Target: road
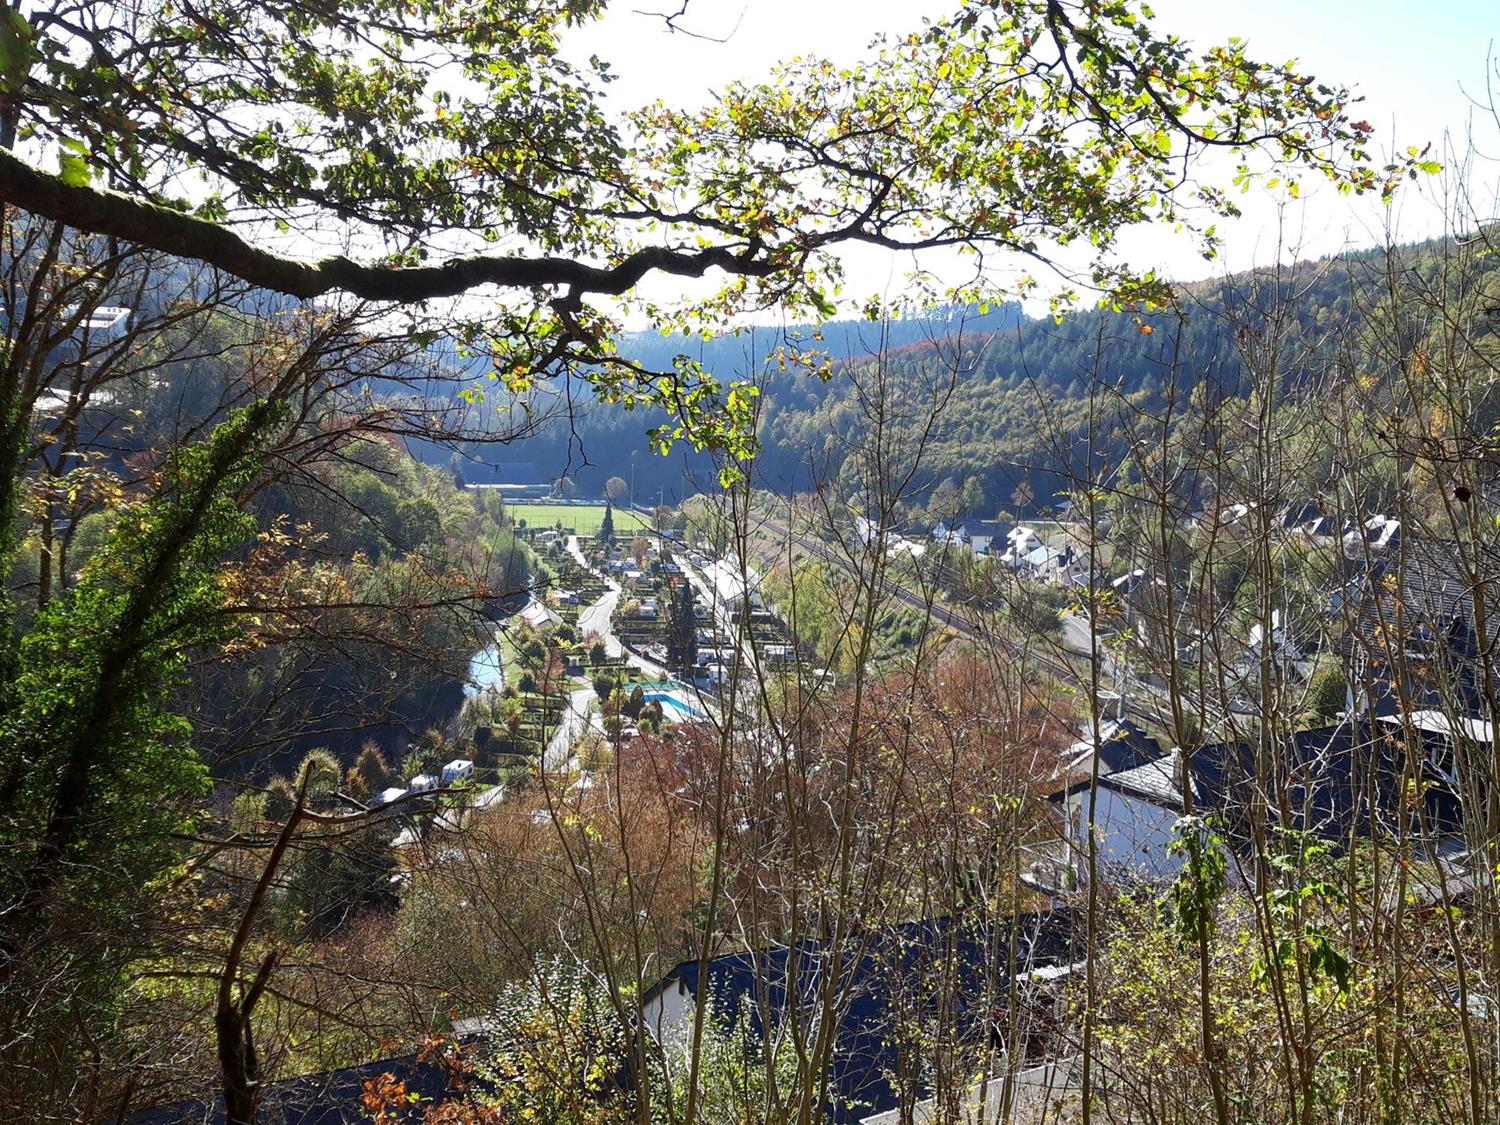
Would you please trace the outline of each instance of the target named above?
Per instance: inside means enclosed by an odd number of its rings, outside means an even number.
[[[553,770],[561,768],[571,758],[574,745],[587,729],[589,722],[589,714],[595,699],[595,692],[591,685],[573,690],[570,694],[558,725],[543,755],[544,769]]]
[[[608,655],[612,658],[623,658],[631,665],[651,678],[669,678],[666,668],[625,648],[612,629],[612,615],[621,594],[621,584],[606,575],[599,575],[608,587],[606,593],[578,614],[578,631],[580,638],[592,633],[598,634],[603,640]],[[591,570],[578,544],[578,539],[575,534],[567,539],[567,550],[579,564]]]
[[[580,612],[578,619],[578,633],[581,638],[591,634],[600,635],[610,658],[624,657],[628,664],[650,678],[667,678],[667,669],[626,649],[612,630],[611,618],[621,593],[621,585],[606,576],[604,580],[609,588],[601,597]],[[594,688],[590,684],[571,690],[558,725],[543,755],[544,769],[555,770],[566,764],[571,757],[574,745],[589,727],[590,715],[596,700]],[[575,536],[569,536],[566,548],[581,565],[588,566]]]

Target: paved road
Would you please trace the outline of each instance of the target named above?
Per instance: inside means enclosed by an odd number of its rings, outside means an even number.
[[[668,678],[666,668],[625,648],[612,630],[611,619],[622,589],[619,583],[606,575],[599,575],[608,587],[606,593],[579,614],[578,629],[580,637],[594,632],[603,638],[608,655],[612,658],[624,657],[629,664],[652,678]],[[578,544],[577,535],[568,537],[567,549],[579,564],[591,570]]]
[[[578,632],[581,638],[591,633],[601,636],[608,654],[613,658],[624,657],[628,664],[649,678],[667,678],[668,674],[665,668],[626,649],[612,630],[611,618],[621,593],[620,583],[601,575],[609,588],[601,597],[580,612],[578,619]],[[593,688],[591,684],[571,691],[557,729],[549,742],[543,758],[545,769],[557,769],[571,758],[573,746],[588,728],[590,711],[597,698]],[[581,565],[588,566],[575,536],[569,536],[566,548]]]
[[[592,685],[574,689],[570,694],[557,728],[544,753],[543,764],[545,769],[554,770],[564,766],[571,757],[574,745],[587,729],[589,722],[589,713],[596,696]]]

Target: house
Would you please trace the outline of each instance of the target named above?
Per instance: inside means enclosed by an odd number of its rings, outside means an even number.
[[[1467,715],[1484,710],[1483,655],[1500,645],[1500,600],[1493,584],[1476,581],[1457,544],[1432,538],[1408,537],[1397,549],[1367,556],[1362,549],[1339,560],[1341,574],[1328,606],[1346,622],[1337,645],[1357,709],[1372,701],[1377,714],[1395,711],[1398,700]],[[1476,619],[1485,620],[1485,636],[1476,635]],[[1476,605],[1476,591],[1482,591],[1483,601]]]
[[[382,807],[390,804],[406,796],[409,790],[394,785],[383,790],[371,799],[371,807]]]
[[[1008,529],[1005,533],[1006,550],[1017,557],[1033,549],[1040,544],[1040,538],[1033,529],[1022,526],[1017,526]]]
[[[409,790],[412,794],[429,792],[438,788],[440,783],[438,776],[431,774],[420,774],[410,779],[408,785]]]
[[[934,542],[944,545],[959,546],[964,544],[965,540],[963,534],[961,522],[944,520],[938,522],[931,531],[931,538]]]
[[[1290,505],[1282,512],[1280,523],[1286,531],[1299,533],[1311,539],[1316,539],[1330,534],[1336,523],[1326,512],[1320,501],[1314,499]]]
[[[1358,554],[1367,550],[1373,552],[1384,552],[1400,543],[1400,521],[1378,514],[1368,518],[1363,524],[1349,527],[1342,536],[1342,543],[1346,552]]]
[[[1006,1030],[1006,1003],[1014,994],[1009,973],[1013,963],[1018,975],[1040,967],[1072,964],[1079,959],[1079,928],[1074,912],[1063,908],[992,918],[919,920],[851,934],[842,944],[810,939],[797,945],[744,951],[711,958],[702,974],[697,959],[676,965],[643,998],[643,1020],[663,1044],[690,1035],[697,1003],[708,998],[715,1018],[730,1021],[746,1016],[757,1036],[795,1019],[809,1025],[820,1016],[825,986],[834,983],[836,1029],[831,1063],[828,1120],[841,1125],[898,1107],[904,1086],[909,1096],[926,1096],[922,1069],[932,1049],[917,1028],[948,1012],[953,1036],[971,1042],[995,1042]]]
[[[557,612],[539,601],[531,601],[516,616],[532,628],[539,631],[562,624],[562,618]]]
[[[1100,774],[1105,775],[1136,768],[1166,756],[1165,752],[1158,742],[1144,733],[1140,728],[1127,719],[1101,723],[1098,752]],[[1086,732],[1084,737],[1073,743],[1062,752],[1065,774],[1075,777],[1080,773],[1092,775],[1095,750],[1093,739]]]
[[[1127,719],[1102,722],[1098,734],[1097,773],[1100,778],[1140,768],[1167,756],[1160,744]],[[1023,883],[1035,889],[1054,894],[1077,887],[1077,858],[1067,832],[1060,832],[1059,838],[1023,847],[1029,863],[1020,876]],[[1059,827],[1073,827],[1065,818],[1077,815],[1080,800],[1068,805],[1064,798],[1086,791],[1095,773],[1095,742],[1090,731],[1085,730],[1082,737],[1061,751],[1058,775],[1053,791],[1060,811]]]
[[[1452,743],[1447,734],[1417,729],[1412,732],[1421,750],[1422,808],[1412,803],[1407,782],[1407,738],[1389,724],[1348,722],[1297,732],[1272,741],[1273,762],[1258,763],[1256,746],[1229,743],[1204,746],[1188,756],[1175,747],[1163,756],[1129,768],[1099,776],[1092,806],[1100,876],[1109,882],[1155,881],[1173,876],[1181,862],[1170,850],[1174,826],[1189,808],[1198,815],[1213,814],[1229,846],[1248,851],[1251,809],[1263,804],[1272,820],[1279,820],[1283,807],[1291,814],[1287,828],[1315,835],[1336,845],[1353,837],[1385,837],[1416,824],[1440,837],[1455,837],[1459,832],[1461,807],[1458,791],[1436,764],[1451,760]],[[1085,876],[1090,780],[1084,777],[1051,797],[1061,814],[1070,870],[1078,880]]]
[[[895,558],[905,554],[914,559],[920,559],[926,556],[927,548],[926,544],[912,540],[900,535],[896,535],[891,540],[886,552],[888,558]]]
[[[1015,529],[1011,524],[1000,520],[967,520],[964,525],[964,533],[972,553],[978,556],[982,556],[1001,553],[999,544],[1007,542],[1010,535]]]
[[[1057,584],[1064,584],[1072,573],[1075,554],[1072,547],[1060,548],[1039,545],[1020,557],[1014,565],[1016,569],[1026,576],[1038,581],[1045,581]]]
[[[960,521],[942,521],[933,528],[932,539],[937,542],[955,546],[967,545],[976,556],[1001,553],[997,544],[1009,542],[1009,537],[1015,529],[1005,521],[968,519]]]

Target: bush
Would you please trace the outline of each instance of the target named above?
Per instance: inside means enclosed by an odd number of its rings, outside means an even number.
[[[337,794],[342,778],[342,768],[337,758],[325,748],[315,748],[305,755],[296,772],[296,785],[300,786],[306,778],[306,795],[309,802],[329,800]]]
[[[1316,673],[1309,682],[1307,706],[1315,715],[1330,720],[1335,719],[1346,708],[1348,686],[1345,677],[1337,667],[1327,667]]]
[[[437,750],[431,743],[423,742],[414,746],[404,759],[402,765],[402,774],[407,780],[420,774],[436,774],[440,772],[442,764],[441,758]]]
[[[626,701],[621,708],[622,713],[627,717],[633,720],[638,718],[646,704],[644,692],[641,686],[637,684],[630,693]]]
[[[295,805],[296,796],[294,788],[286,779],[278,776],[270,782],[265,793],[264,812],[265,819],[275,825],[282,825],[289,818]]]
[[[363,746],[350,772],[350,780],[352,785],[355,777],[360,778],[367,793],[372,794],[379,792],[391,785],[391,773],[389,765],[375,742],[367,741]]]
[[[380,827],[368,822],[351,830],[322,832],[304,840],[288,871],[282,908],[290,911],[289,929],[303,939],[319,939],[336,931],[356,910],[394,906],[397,901],[389,881],[396,861]]]
[[[608,675],[596,675],[592,682],[596,694],[601,701],[607,700],[616,688],[616,681]]]
[[[240,834],[249,835],[258,831],[267,817],[268,798],[266,793],[254,790],[248,790],[239,794],[233,801],[229,815],[229,824],[232,831]]]

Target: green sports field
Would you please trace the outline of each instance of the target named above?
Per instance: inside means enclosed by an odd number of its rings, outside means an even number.
[[[508,510],[516,521],[525,520],[527,527],[553,528],[560,519],[564,526],[574,528],[577,534],[594,535],[602,522],[605,510],[604,505],[574,505],[509,501]],[[616,507],[614,511],[614,524],[617,535],[636,529],[650,529],[650,521],[645,515]]]

